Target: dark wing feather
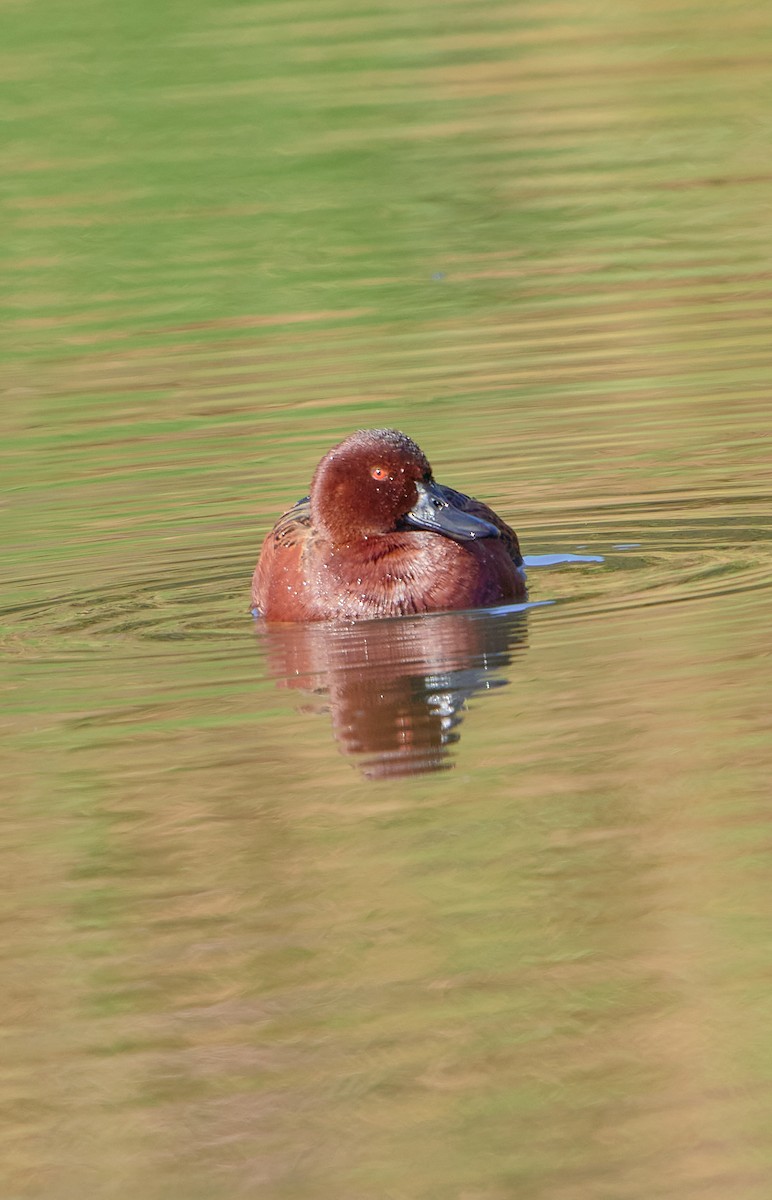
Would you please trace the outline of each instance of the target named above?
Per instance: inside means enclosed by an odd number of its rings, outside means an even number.
[[[306,496],[297,502],[277,520],[271,534],[275,545],[288,549],[296,545],[306,536],[311,524],[310,497]]]

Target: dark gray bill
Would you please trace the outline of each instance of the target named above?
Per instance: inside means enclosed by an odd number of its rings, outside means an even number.
[[[436,532],[459,541],[499,537],[499,531],[495,525],[461,509],[450,500],[441,487],[434,483],[429,484],[417,483],[418,499],[414,506],[402,519],[403,524],[412,527]]]

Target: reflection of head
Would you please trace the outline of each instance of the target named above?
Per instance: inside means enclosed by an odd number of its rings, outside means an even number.
[[[525,612],[495,615],[481,611],[446,613],[346,625],[320,624],[264,627],[269,664],[280,685],[328,695],[335,737],[344,753],[356,757],[366,778],[394,777],[450,768],[449,747],[458,740],[464,702],[478,691],[503,681],[494,675],[509,663],[513,646],[525,647]]]

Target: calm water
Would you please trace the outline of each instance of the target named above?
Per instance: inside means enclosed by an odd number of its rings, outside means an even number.
[[[2,637],[2,1198],[198,1200],[769,1200],[772,1165],[772,849],[770,708],[772,256],[772,12],[751,0],[636,3],[304,0],[120,5],[44,0],[4,5],[5,127],[1,442],[5,499]],[[441,481],[483,497],[517,527],[530,562],[530,607],[329,628],[263,629],[248,615],[249,579],[263,534],[332,443],[360,425],[402,426],[425,448]]]

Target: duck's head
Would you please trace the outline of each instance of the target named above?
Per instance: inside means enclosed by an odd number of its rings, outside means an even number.
[[[318,465],[311,486],[312,523],[327,540],[342,545],[410,528],[424,529],[461,541],[500,536],[494,525],[457,507],[443,490],[435,483],[428,460],[415,442],[401,432],[387,429],[358,431],[330,450]]]

